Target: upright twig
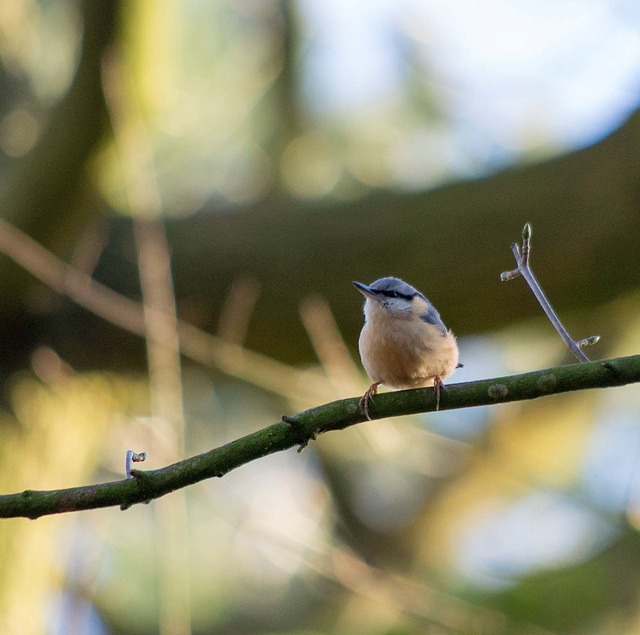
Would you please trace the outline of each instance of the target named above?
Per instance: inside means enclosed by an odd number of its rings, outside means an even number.
[[[131,450],[127,450],[126,454],[125,463],[125,472],[126,478],[133,478],[131,471],[133,469],[132,464],[134,462],[144,462],[147,458],[147,453],[145,452],[137,453]]]
[[[532,271],[529,264],[530,258],[532,229],[530,223],[526,223],[522,232],[522,256],[517,243],[512,243],[511,248],[518,268],[501,273],[501,281],[507,281],[522,276],[528,284],[545,313],[563,340],[579,361],[588,362],[588,357],[582,352],[581,348],[599,342],[600,336],[593,336],[577,341],[573,340],[566,330],[546,297]]]

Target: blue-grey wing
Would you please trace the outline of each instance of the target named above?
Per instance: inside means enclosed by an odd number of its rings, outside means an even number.
[[[447,335],[447,330],[439,315],[438,311],[429,303],[428,305],[428,309],[422,316],[422,320],[437,327],[443,335]]]

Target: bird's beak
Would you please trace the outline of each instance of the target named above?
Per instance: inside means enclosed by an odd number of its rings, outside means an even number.
[[[356,281],[353,281],[354,286],[366,297],[375,300],[379,300],[380,298],[379,294],[374,290],[369,287],[368,286]]]

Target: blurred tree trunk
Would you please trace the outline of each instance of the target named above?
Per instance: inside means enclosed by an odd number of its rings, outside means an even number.
[[[69,204],[83,182],[88,160],[106,128],[106,108],[102,90],[101,63],[103,54],[115,37],[119,5],[119,0],[103,0],[96,2],[87,0],[82,4],[83,36],[79,63],[72,85],[63,99],[51,112],[45,129],[34,149],[24,157],[15,161],[11,171],[3,177],[0,193],[0,207],[4,218],[16,224],[38,241],[68,250],[77,240],[77,222],[88,222],[86,209],[73,209]],[[1,285],[11,284],[15,272],[4,266],[0,270]]]
[[[311,203],[284,198],[273,199],[246,209],[207,212],[168,223],[177,293],[189,315],[206,315],[202,325],[215,330],[221,306],[232,282],[238,275],[256,274],[263,286],[249,330],[248,345],[279,358],[301,361],[309,358],[310,349],[298,316],[298,300],[313,292],[326,295],[348,342],[355,342],[361,323],[360,298],[350,285],[353,279],[369,282],[383,275],[396,275],[407,280],[428,295],[458,335],[497,329],[542,312],[523,282],[500,283],[499,272],[515,267],[509,244],[520,240],[522,225],[528,220],[534,225],[532,266],[555,307],[563,312],[592,308],[638,286],[640,228],[638,197],[640,182],[640,113],[636,113],[618,130],[595,146],[539,164],[514,168],[482,180],[457,183],[426,193],[374,192],[367,198],[343,204],[326,201]],[[113,222],[114,238],[103,259],[99,275],[104,282],[131,294],[137,293],[135,278],[124,262],[132,233],[128,221]]]
[[[46,127],[35,147],[23,158],[14,160],[11,169],[0,176],[0,213],[34,238],[66,258],[77,243],[84,224],[92,222],[98,212],[95,206],[89,210],[73,203],[83,191],[88,162],[107,125],[106,109],[102,89],[101,64],[103,54],[116,37],[120,0],[86,0],[82,3],[83,35],[79,62],[71,87],[61,101],[50,113]],[[42,302],[35,310],[32,278],[3,257],[0,266],[0,283],[2,320],[0,324],[0,343],[3,353],[3,363],[0,376],[8,376],[13,368],[24,365],[26,356],[40,343],[50,341],[50,328],[57,328],[55,315],[34,312],[42,309]],[[78,339],[77,346],[86,351],[87,340]],[[60,308],[55,302],[49,309]]]

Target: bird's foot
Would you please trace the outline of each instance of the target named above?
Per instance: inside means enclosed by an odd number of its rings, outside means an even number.
[[[369,403],[373,400],[373,396],[377,394],[377,389],[381,382],[374,382],[365,393],[359,402],[359,407],[361,411],[363,411],[367,419],[367,420],[371,420],[369,412]]]
[[[434,380],[434,389],[436,397],[436,406],[435,410],[438,411],[440,406],[440,398],[441,390],[447,390],[440,377],[435,375]]]

